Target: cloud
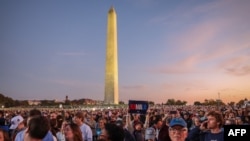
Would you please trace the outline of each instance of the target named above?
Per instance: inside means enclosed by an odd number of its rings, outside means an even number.
[[[174,64],[170,64],[164,67],[161,67],[155,68],[151,70],[152,72],[168,74],[177,74],[186,73],[190,73],[194,71],[195,71],[194,67],[198,62],[198,60],[199,56],[193,55],[195,56],[190,56],[188,57],[173,63]]]
[[[233,88],[224,88],[218,91],[225,93],[228,92],[240,92],[241,90]]]
[[[200,24],[196,25],[184,32],[180,33],[180,36],[175,39],[176,46],[180,48],[182,52],[183,51],[188,51],[192,50],[201,49],[207,46],[211,40],[213,40],[220,31],[219,27],[216,25],[219,23],[209,22],[204,22],[202,23],[198,23]]]
[[[232,19],[223,18],[222,14],[221,17],[211,17],[202,21],[197,22],[192,26],[185,30],[181,30],[165,42],[167,48],[166,52],[169,52],[169,46],[172,47],[173,52],[172,56],[166,64],[152,70],[154,72],[170,74],[174,74],[187,73],[201,71],[211,71],[216,70],[216,68],[221,61],[229,58],[237,53],[240,55],[246,51],[249,52],[249,48],[250,42],[249,43],[250,31],[246,26],[246,25],[250,24],[250,20],[241,18],[240,17],[241,21],[237,21],[238,17],[229,17]],[[226,67],[226,72],[231,74],[238,75],[245,75],[249,73],[249,67],[245,64],[237,68],[237,66],[233,67]],[[199,67],[203,65],[210,66],[209,68],[210,69]],[[242,27],[238,25],[241,23]],[[163,55],[166,56],[166,54]]]
[[[250,65],[244,65],[246,66],[237,67],[239,68],[234,67],[228,68],[225,69],[227,73],[234,75],[242,76],[245,75],[249,75],[250,73]]]
[[[248,56],[236,56],[238,57],[233,57],[229,59],[226,60],[220,64],[221,67],[234,66],[242,64],[246,64],[249,63],[250,59],[250,57]]]
[[[236,52],[236,55],[232,56],[232,55],[228,57],[219,63],[217,67],[220,69],[225,70],[223,71],[229,74],[238,76],[249,75],[250,73],[250,66],[249,64],[250,60],[250,56],[249,54],[250,48],[246,48],[242,51],[245,51],[239,55],[238,56]]]

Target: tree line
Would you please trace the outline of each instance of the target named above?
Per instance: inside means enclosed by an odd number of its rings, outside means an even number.
[[[97,104],[96,101],[89,99],[78,99],[76,100],[66,100],[62,102],[55,102],[55,100],[39,100],[39,106],[57,106],[61,104],[65,105],[66,106],[71,106],[86,105],[90,104],[91,105],[95,105]],[[0,109],[1,107],[1,106],[5,108],[12,107],[19,107],[32,106],[30,105],[28,100],[13,100],[12,98],[5,96],[4,95],[0,93]],[[245,101],[249,101],[246,98],[244,99],[237,101],[239,102],[234,102],[224,103],[223,101],[219,100],[210,99],[206,99],[202,102],[200,101],[196,101],[192,104],[195,105],[202,105],[206,106],[211,105],[224,106],[222,105],[238,106],[236,105],[240,106],[243,105]],[[166,103],[161,103],[164,105],[187,105],[187,101],[178,100],[174,99],[167,99]],[[156,104],[152,101],[149,101],[150,106]],[[120,104],[124,104],[123,100],[118,103]]]

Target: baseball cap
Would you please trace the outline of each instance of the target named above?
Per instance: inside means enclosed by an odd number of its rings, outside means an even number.
[[[9,129],[16,129],[18,125],[22,122],[24,121],[22,120],[24,120],[22,116],[19,115],[14,117],[11,119],[11,125]]]
[[[187,123],[185,122],[183,118],[174,118],[170,121],[170,125],[169,123],[170,127],[176,126],[179,125],[177,126],[187,127]]]
[[[146,129],[145,132],[145,140],[154,139],[155,139],[156,135],[155,129],[151,127],[150,127]]]

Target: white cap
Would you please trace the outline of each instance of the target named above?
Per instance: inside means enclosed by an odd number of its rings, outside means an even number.
[[[146,140],[153,139],[153,141],[156,137],[156,133],[154,128],[150,127],[146,129],[145,132],[145,138]]]
[[[23,120],[24,120],[22,116],[19,115],[14,117],[11,119],[11,125],[9,129],[16,129],[21,122],[23,122]]]

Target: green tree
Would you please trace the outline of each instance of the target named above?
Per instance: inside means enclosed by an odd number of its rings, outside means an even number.
[[[152,101],[148,101],[149,106],[150,105],[154,105],[155,103]]]
[[[168,99],[166,103],[166,105],[175,105],[175,99]]]
[[[235,102],[234,102],[230,101],[232,102],[227,103],[227,105],[232,106],[236,105],[235,104]]]
[[[184,101],[172,99],[168,99],[166,103],[166,105],[186,105],[187,103],[187,101]]]
[[[239,100],[237,103],[237,105],[241,106],[244,105],[244,102],[249,100],[246,98],[245,99]]]
[[[203,104],[199,101],[195,101],[194,104],[194,105],[198,106]]]

